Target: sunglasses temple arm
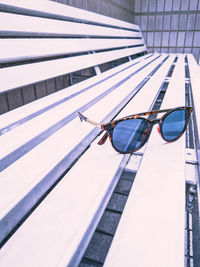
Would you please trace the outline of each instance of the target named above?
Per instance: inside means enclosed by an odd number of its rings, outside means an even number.
[[[101,128],[101,125],[100,124],[96,122],[91,120],[79,112],[78,113],[79,117],[82,122],[83,120],[98,127]]]
[[[82,122],[83,120],[90,123],[91,124],[92,124],[100,128],[101,128],[101,125],[100,124],[89,119],[85,116],[79,112],[78,113],[79,117]],[[106,141],[108,137],[108,133],[106,132],[100,140],[99,139],[98,145],[103,145]]]

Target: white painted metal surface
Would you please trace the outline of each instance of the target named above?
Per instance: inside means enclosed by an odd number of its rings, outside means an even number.
[[[156,267],[172,267],[184,267],[184,233],[185,223],[184,219],[185,209],[185,138],[183,137],[176,142],[167,145],[158,135],[157,131],[154,127],[141,163],[140,168],[137,174],[118,228],[104,265],[105,267],[130,266],[145,267],[143,266]],[[184,63],[184,57],[179,54],[179,58],[162,104],[161,109],[185,105]]]
[[[109,25],[117,27],[123,27],[129,29],[136,30],[140,30],[138,25],[136,25],[123,21],[112,18],[106,16],[76,8],[70,6],[64,5],[50,1],[44,0],[34,0],[36,1],[28,0],[10,0],[9,2],[6,0],[0,0],[0,4],[6,5],[18,8],[26,9],[32,11],[36,11],[45,13],[53,15],[54,17],[58,16],[57,17],[61,16],[66,18],[67,19],[76,19],[87,22],[92,22],[96,21],[97,23],[105,25]]]
[[[0,88],[0,93],[22,86],[34,83],[40,81],[52,78],[58,76],[73,72],[84,68],[88,68],[97,65],[114,60],[119,58],[128,56],[137,53],[144,52],[144,47],[136,47],[134,48],[121,49],[112,51],[102,52],[94,54],[85,55],[68,58],[54,60],[18,66],[0,69],[0,77],[1,81]],[[23,76],[20,75],[23,71]]]
[[[18,39],[0,39],[0,48],[1,46],[0,55],[0,61],[14,61],[18,59],[22,60],[25,58],[29,59],[36,57],[52,56],[61,55],[70,55],[74,53],[78,53],[90,51],[95,50],[95,51],[105,49],[117,48],[135,45],[144,45],[143,39],[85,39],[81,38],[71,39],[64,39],[60,38],[54,39],[35,38],[29,39]]]
[[[5,31],[8,35],[9,33],[22,34],[27,34],[31,36],[33,34],[52,34],[76,36],[76,35],[93,36],[97,36],[118,37],[127,37],[140,36],[140,32],[134,32],[124,29],[123,30],[119,29],[81,23],[76,23],[67,21],[57,20],[47,18],[43,18],[31,16],[26,16],[17,14],[5,13],[0,13],[0,21],[1,19],[0,30]]]
[[[123,157],[114,151],[109,142],[102,146],[97,146],[96,140],[89,149],[50,194],[20,228],[1,250],[0,257],[0,266],[6,266],[15,263],[15,266],[42,266],[46,265],[51,266],[76,266],[78,259],[79,251],[75,258],[75,263],[70,261],[77,252],[81,240],[85,237],[88,227],[92,227],[90,224],[93,219],[96,212],[102,204],[102,201],[111,185],[116,183],[113,178]],[[131,113],[136,113],[139,111],[148,110],[160,86],[172,63],[174,57],[172,55],[165,63],[154,75],[142,89],[125,108],[123,112],[119,114],[120,117]],[[113,93],[88,110],[87,114],[92,118],[100,120],[135,86],[139,83],[139,79],[143,79],[142,75],[139,74],[132,78],[119,88],[118,93]],[[47,148],[54,143],[55,147],[55,152],[60,152],[62,146],[66,152],[67,142],[60,144],[53,140],[68,140],[67,131],[63,130],[63,134],[60,133],[48,140],[45,145]],[[70,125],[71,129],[78,129],[83,136],[92,129],[91,125],[81,124],[78,118]],[[147,74],[152,68],[152,65],[143,71],[143,75]],[[142,101],[143,97],[148,97],[148,101]],[[77,196],[82,200],[77,202]],[[40,147],[40,153],[44,149]],[[38,159],[35,153],[34,158]],[[54,155],[54,162],[57,156]],[[6,256],[9,251],[9,257]],[[23,257],[19,256],[23,253]]]

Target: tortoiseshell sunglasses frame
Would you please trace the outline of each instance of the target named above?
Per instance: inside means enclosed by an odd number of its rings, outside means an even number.
[[[188,123],[191,114],[193,109],[194,108],[190,107],[182,106],[184,107],[179,107],[171,109],[155,110],[149,112],[145,112],[132,115],[124,117],[120,119],[114,120],[110,122],[104,124],[100,124],[96,122],[91,120],[79,112],[78,111],[79,118],[80,116],[81,122],[83,120],[100,128],[106,131],[106,132],[103,137],[102,137],[98,143],[100,145],[104,144],[108,136],[114,149],[118,152],[124,154],[129,154],[134,152],[140,149],[147,141],[149,137],[153,125],[158,124],[158,131],[163,139],[167,142],[170,143],[175,141],[179,139],[183,134],[184,133]],[[116,125],[123,121],[129,120],[133,120],[134,119],[141,119],[146,121],[148,126],[148,128],[144,135],[146,135],[144,139],[141,143],[141,145],[134,150],[126,152],[120,150],[116,148],[113,142],[112,135],[114,129]],[[186,110],[186,112],[187,116],[184,128],[180,134],[175,139],[171,140],[166,140],[163,134],[162,129],[162,125],[165,118],[172,112],[176,111],[177,110]],[[160,113],[164,113],[165,111],[165,114],[159,119],[153,119],[151,120],[146,118],[140,117],[143,116],[147,116]]]

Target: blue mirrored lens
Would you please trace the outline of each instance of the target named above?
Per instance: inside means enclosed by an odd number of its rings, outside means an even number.
[[[118,150],[125,153],[130,152],[131,152],[138,149],[145,141],[148,133],[148,123],[146,120],[142,119],[131,119],[133,120],[129,120],[123,121],[116,125],[113,131],[112,140],[113,144],[117,150]]]
[[[186,110],[177,110],[170,113],[169,114],[164,120],[162,126],[162,132],[164,139],[168,141],[172,141],[178,138],[182,133],[184,129],[186,123],[186,119],[187,115]]]

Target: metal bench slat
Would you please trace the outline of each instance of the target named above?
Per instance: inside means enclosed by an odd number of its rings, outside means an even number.
[[[0,94],[11,89],[45,80],[58,76],[73,72],[84,68],[88,68],[97,65],[114,60],[120,58],[139,53],[144,52],[144,46],[140,47],[137,47],[97,53],[95,54],[85,55],[63,59],[60,59],[43,62],[24,65],[19,66],[0,69],[0,77],[2,81],[0,88]],[[23,71],[23,77],[20,75]],[[31,74],[34,73],[34,75]]]
[[[183,137],[176,142],[167,145],[157,134],[154,128],[146,148],[141,165],[137,174],[124,211],[112,244],[107,256],[104,266],[154,266],[160,266],[161,262],[163,266],[184,266],[184,233],[185,223],[184,219],[185,211],[185,138]],[[184,60],[183,56],[179,55],[178,61],[162,104],[160,109],[185,105],[185,91]]]
[[[69,39],[64,39],[60,38],[54,39],[35,38],[33,39],[0,39],[0,48],[1,46],[0,55],[0,63],[3,63],[20,60],[20,61],[33,59],[45,57],[50,57],[62,55],[71,55],[75,53],[79,53],[91,51],[96,51],[106,49],[121,48],[129,46],[142,45],[145,43],[142,39],[133,39],[135,40],[127,39],[88,39],[81,38]]]
[[[0,15],[1,24],[0,27],[0,31],[1,31],[0,35],[13,36],[11,35],[20,36],[32,36],[36,35],[41,36],[39,35],[49,36],[47,35],[54,36],[81,36],[106,36],[110,38],[115,37],[120,37],[124,38],[133,37],[141,37],[141,32],[134,32],[124,29],[123,30],[115,28],[105,27],[97,25],[86,24],[82,23],[76,23],[68,21],[55,20],[47,18],[43,18],[31,16],[26,16],[17,14],[7,13],[2,12]],[[6,22],[9,21],[9,23]]]
[[[132,30],[136,30],[140,31],[139,26],[123,21],[106,16],[95,13],[66,5],[44,0],[37,1],[17,0],[10,0],[9,2],[6,0],[0,0],[0,11],[14,12],[20,14],[34,15],[43,16],[47,16],[51,17],[55,19],[60,19],[77,21],[81,21],[87,23],[95,23],[122,28],[126,28]]]

